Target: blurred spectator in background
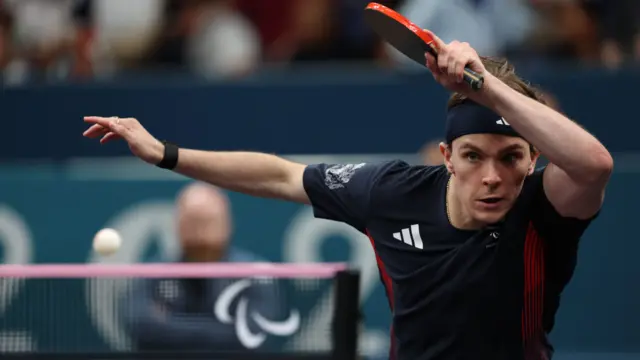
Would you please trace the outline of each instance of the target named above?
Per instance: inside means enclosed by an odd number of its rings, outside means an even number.
[[[239,10],[256,26],[261,37],[262,53],[266,62],[289,62],[298,51],[302,44],[317,41],[323,38],[326,32],[327,0],[310,0],[303,2],[296,0],[265,0],[261,1],[245,0],[237,0]]]
[[[541,21],[537,29],[534,39],[530,42],[532,48],[523,50],[529,55],[537,56],[539,58],[544,56],[555,59],[575,59],[585,62],[593,62],[598,60],[597,52],[599,44],[596,26],[585,9],[583,0],[558,1],[554,0],[529,0],[537,12]]]
[[[422,68],[381,41],[363,21],[363,9],[369,0],[0,0],[0,61],[6,83],[16,83],[37,80],[58,80],[112,76],[118,74],[189,74],[211,79],[241,78],[272,64],[292,67],[298,64],[336,62],[380,63],[393,68]],[[483,56],[506,56],[517,62],[525,60],[536,65],[547,65],[557,60],[601,64],[614,68],[640,61],[640,0],[459,0],[437,1],[409,0],[379,0],[383,4],[399,11],[420,26],[432,30],[447,42],[455,40],[468,42]]]
[[[87,77],[91,75],[90,41],[92,36],[91,0],[0,0],[0,60],[5,70],[5,81],[12,83],[28,81],[38,81],[74,77]]]
[[[428,141],[420,150],[419,155],[423,165],[433,166],[444,165],[444,158],[439,146],[441,140]]]
[[[124,322],[138,350],[158,351],[163,350],[168,351],[243,350],[243,346],[236,335],[234,324],[223,323],[214,313],[215,303],[219,296],[238,279],[205,278],[172,280],[147,279],[135,284],[132,292],[125,295],[123,306]],[[231,247],[229,243],[232,232],[232,223],[228,200],[218,189],[202,183],[195,183],[188,186],[180,193],[177,203],[178,232],[182,253],[177,261],[190,263],[235,262],[245,263],[259,261],[256,256]],[[242,294],[248,301],[251,312],[257,312],[267,319],[280,319],[281,300],[275,284],[263,282],[245,289]],[[255,328],[255,324],[249,323],[249,329],[254,333],[261,330]],[[233,317],[236,313],[229,309]]]
[[[511,47],[521,44],[535,29],[537,20],[534,13],[526,0],[456,0],[440,1],[406,0],[396,9],[411,21],[423,28],[431,30],[447,43],[456,40],[469,43],[480,54],[484,56],[502,56]],[[396,65],[416,67],[410,60],[394,49],[388,46],[386,48],[392,60]]]
[[[640,63],[640,1],[636,0],[583,0],[584,5],[595,20],[599,35],[600,51],[600,57],[605,66],[612,68],[616,68],[626,62],[633,62]]]
[[[248,75],[258,68],[261,62],[261,46],[260,35],[254,25],[238,10],[236,0],[169,0],[165,2],[163,24],[155,40],[140,65],[145,69],[150,68],[160,70],[184,68],[193,73],[209,78],[235,78]]]
[[[556,59],[572,59],[594,64],[601,63],[610,68],[616,68],[627,62],[638,62],[640,58],[640,2],[636,0],[574,0],[568,1],[546,0],[529,0],[544,20],[544,25],[540,26],[536,42],[538,51]]]
[[[301,62],[344,61],[370,61],[377,56],[379,42],[363,20],[362,13],[369,0],[238,0],[239,9],[251,19],[258,28],[262,36],[265,62],[283,62],[293,64]]]
[[[250,73],[260,65],[260,37],[253,24],[236,9],[236,0],[1,0],[0,23],[3,41],[0,45],[3,63],[9,73],[7,77],[22,80],[34,74],[55,72],[56,78],[68,78],[68,73],[84,77],[93,75],[103,77],[120,73],[157,71],[186,72],[211,78],[237,77]]]
[[[149,51],[152,43],[162,29],[164,0],[92,0],[92,16],[94,20],[94,39],[92,49],[92,58],[96,75],[102,77],[109,76],[116,72],[133,66]]]

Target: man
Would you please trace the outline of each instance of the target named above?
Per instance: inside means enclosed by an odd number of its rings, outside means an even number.
[[[427,65],[436,80],[454,93],[447,118],[446,142],[440,145],[445,164],[441,166],[412,166],[400,161],[371,164],[330,165],[324,164],[303,166],[267,154],[234,152],[209,152],[184,149],[156,140],[134,119],[87,117],[85,121],[94,125],[84,133],[89,137],[102,137],[102,143],[121,137],[127,141],[133,153],[147,162],[235,191],[314,205],[315,216],[345,222],[367,234],[376,251],[381,275],[393,313],[392,357],[403,360],[470,359],[549,359],[553,353],[546,337],[552,328],[560,294],[574,271],[579,238],[600,209],[613,165],[612,157],[600,142],[566,117],[537,101],[536,92],[517,76],[506,62],[482,60],[468,44],[456,42],[446,44],[434,36],[441,55],[437,60],[429,56]],[[472,92],[462,80],[465,65],[485,76],[482,90]],[[552,162],[542,170],[534,170],[539,151]]]
[[[149,351],[169,350],[174,351],[238,351],[246,348],[236,333],[235,325],[224,323],[215,317],[214,309],[216,301],[227,288],[238,281],[238,279],[204,278],[171,280],[157,279],[142,280],[134,286],[132,293],[126,295],[123,299],[123,320],[138,350]],[[177,203],[177,214],[179,238],[182,252],[179,261],[204,263],[217,262],[238,262],[243,263],[259,261],[256,256],[233,248],[229,245],[232,229],[228,200],[218,189],[206,184],[196,183],[186,187],[179,195]],[[274,285],[264,284],[253,284],[242,292],[249,298],[249,307],[268,319],[278,320],[280,303]],[[255,324],[249,323],[249,330],[256,333]],[[231,314],[235,319],[235,310],[230,310]]]

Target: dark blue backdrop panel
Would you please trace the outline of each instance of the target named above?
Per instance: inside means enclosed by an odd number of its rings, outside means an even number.
[[[255,150],[282,153],[408,153],[416,151],[424,141],[442,136],[445,105],[448,94],[427,75],[397,76],[368,74],[362,75],[335,72],[328,76],[296,74],[235,84],[205,84],[195,80],[173,81],[145,81],[5,89],[0,100],[3,130],[0,134],[0,157],[4,159],[41,157],[58,158],[125,154],[127,150],[124,145],[101,147],[81,136],[85,126],[82,121],[83,115],[126,116],[138,117],[158,138],[167,138],[192,148],[236,150]],[[613,151],[640,150],[640,143],[635,140],[640,129],[635,104],[640,74],[631,72],[614,73],[565,71],[557,69],[530,74],[532,82],[541,84],[559,100],[564,111],[594,133]]]

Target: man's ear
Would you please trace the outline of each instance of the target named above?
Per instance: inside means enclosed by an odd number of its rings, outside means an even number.
[[[532,175],[535,170],[537,161],[539,159],[540,153],[537,149],[533,149],[531,153],[531,162],[529,166],[528,173],[528,175]]]
[[[442,154],[444,158],[444,162],[446,167],[451,174],[455,175],[455,170],[453,165],[451,161],[452,151],[451,146],[442,142],[439,145],[440,151]]]

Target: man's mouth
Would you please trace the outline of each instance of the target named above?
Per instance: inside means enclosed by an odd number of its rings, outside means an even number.
[[[499,202],[503,200],[503,198],[499,197],[489,197],[478,200],[480,201],[487,204],[494,204]]]
[[[504,200],[504,198],[495,196],[497,197],[488,197],[480,199],[478,201],[481,207],[487,210],[491,210],[496,209],[501,205]]]

